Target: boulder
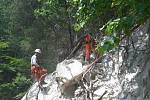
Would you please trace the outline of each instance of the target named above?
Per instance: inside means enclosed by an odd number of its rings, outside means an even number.
[[[73,59],[69,59],[71,60],[65,60],[57,65],[56,71],[57,75],[55,76],[62,79],[64,83],[69,80],[70,80],[76,76],[82,73],[83,72],[83,68],[82,63],[77,60]]]

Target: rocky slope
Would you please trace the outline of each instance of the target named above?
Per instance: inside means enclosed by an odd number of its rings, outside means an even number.
[[[39,90],[37,83],[33,84],[33,85],[22,99],[23,100],[79,100],[133,100],[150,100],[150,44],[150,40],[149,36],[150,32],[150,24],[148,20],[144,25],[135,30],[132,36],[123,40],[120,47],[107,54],[106,54],[102,57],[101,61],[93,65],[93,66],[86,74],[85,71],[88,67],[82,64],[81,56],[75,57],[74,59],[66,60],[62,62],[57,65],[56,71],[46,76],[46,81],[48,84],[45,89],[44,91]]]

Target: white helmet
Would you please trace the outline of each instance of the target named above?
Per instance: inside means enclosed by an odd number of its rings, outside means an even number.
[[[39,49],[35,49],[36,54],[37,53],[41,53],[41,50]]]

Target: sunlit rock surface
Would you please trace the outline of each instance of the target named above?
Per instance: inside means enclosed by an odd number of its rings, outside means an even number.
[[[72,60],[65,60],[57,65],[56,71],[57,73],[57,77],[65,79],[64,82],[66,80],[70,80],[71,79],[75,76],[80,74],[80,72],[81,74],[83,70],[82,63],[77,60],[70,59]]]

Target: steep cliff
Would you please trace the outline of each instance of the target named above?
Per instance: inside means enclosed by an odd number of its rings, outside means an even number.
[[[148,21],[142,26],[141,26],[133,32],[132,36],[129,37],[123,40],[120,47],[106,54],[97,62],[90,66],[90,67],[82,64],[82,58],[83,57],[79,56],[77,58],[63,61],[57,65],[56,71],[46,76],[46,81],[48,84],[42,92],[38,87],[37,83],[33,84],[33,85],[22,99],[23,100],[79,100],[150,100],[150,55],[150,40],[149,36],[150,32],[150,22]]]

